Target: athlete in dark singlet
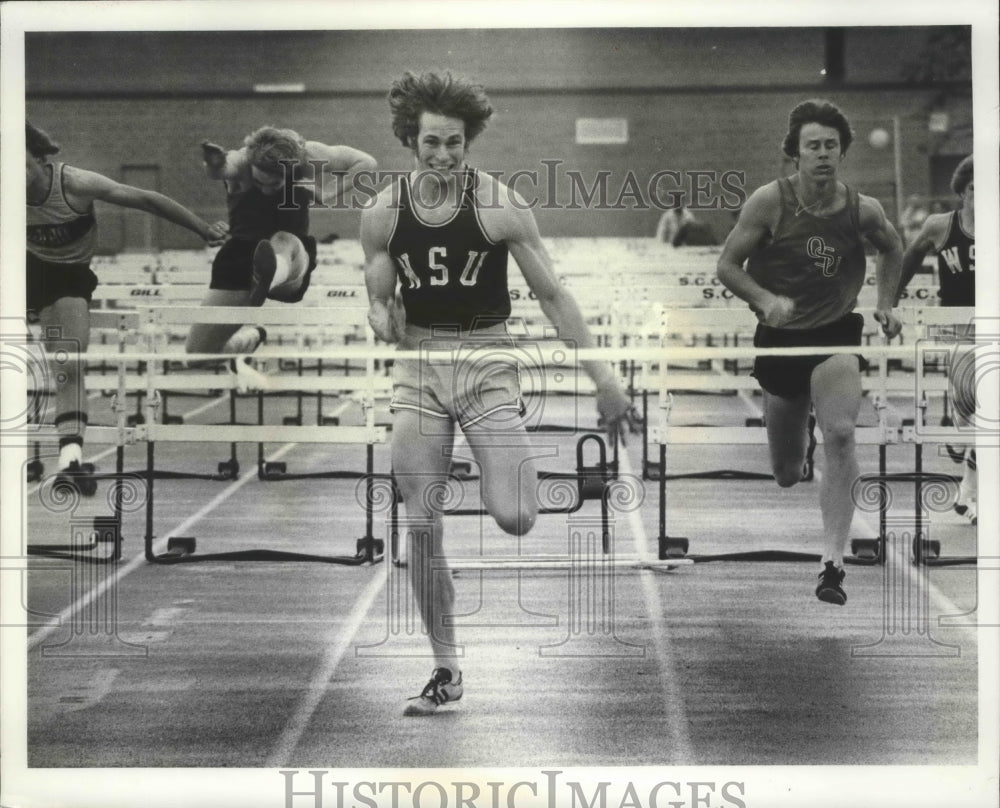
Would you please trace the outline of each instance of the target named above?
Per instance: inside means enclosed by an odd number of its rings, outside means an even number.
[[[59,479],[76,486],[83,494],[94,494],[93,482],[86,479],[89,465],[82,462],[82,448],[88,416],[81,355],[89,345],[89,303],[98,279],[89,266],[97,243],[97,222],[94,211],[95,200],[148,212],[191,230],[211,244],[220,244],[228,229],[222,221],[211,226],[177,202],[159,193],[123,185],[102,175],[47,159],[61,149],[46,133],[26,121],[27,210],[26,303],[29,319],[40,323],[46,336],[43,344],[47,352],[66,353],[67,357],[52,374],[57,386],[55,421],[60,437]]]
[[[960,162],[952,175],[951,188],[960,199],[961,207],[954,212],[928,215],[914,241],[903,255],[902,276],[897,295],[901,296],[906,286],[922,265],[927,255],[936,254],[939,283],[939,302],[942,307],[975,307],[975,208],[973,155],[969,155]],[[954,455],[965,467],[957,499],[954,505],[956,511],[974,525],[978,523],[977,495],[978,479],[975,448],[953,448]],[[975,390],[954,389],[955,423],[967,426],[975,410]],[[975,336],[971,322],[955,322],[952,329],[954,339],[971,339]],[[961,380],[972,382],[975,374],[961,374]]]
[[[309,233],[309,207],[316,203],[335,207],[354,186],[358,173],[375,171],[376,161],[368,154],[347,146],[307,141],[293,130],[264,127],[246,137],[243,148],[229,152],[207,141],[202,144],[204,162],[208,177],[225,182],[231,239],[214,256],[209,291],[201,304],[208,306],[261,306],[267,298],[283,302],[298,302],[306,292],[316,261],[316,241]],[[264,335],[259,327],[221,324],[195,324],[190,331],[186,348],[190,353],[250,353],[256,348]],[[324,189],[324,199],[316,199],[317,188]],[[333,175],[337,181],[322,176],[326,171]],[[291,188],[285,187],[290,170]]]
[[[483,503],[504,531],[521,536],[533,526],[538,509],[532,451],[522,419],[517,364],[503,348],[510,345],[505,323],[511,310],[506,278],[508,250],[561,338],[581,349],[595,345],[575,301],[556,277],[531,212],[519,196],[496,179],[466,166],[468,146],[485,128],[493,110],[482,88],[446,74],[406,74],[394,83],[389,96],[394,133],[415,156],[415,170],[379,193],[374,205],[363,212],[361,237],[365,252],[370,324],[380,338],[407,350],[429,350],[426,360],[397,359],[393,372],[393,467],[412,526],[407,569],[436,663],[430,682],[405,710],[406,715],[429,715],[445,702],[460,699],[463,687],[453,623],[455,592],[444,558],[441,507],[435,494],[447,480],[456,424],[461,428],[480,468]],[[597,407],[610,432],[636,427],[635,415],[608,362],[581,362],[597,388]],[[395,302],[398,281],[403,302]]]
[[[954,172],[951,183],[952,189],[960,199],[961,206],[957,211],[928,215],[914,241],[903,255],[902,275],[898,291],[898,297],[922,265],[927,255],[937,255],[940,305],[954,307],[975,307],[975,224],[973,159],[971,155],[961,161]]]
[[[863,237],[878,250],[876,319],[889,337],[898,334],[901,325],[893,311],[902,250],[900,239],[877,200],[854,192],[837,179],[837,170],[852,140],[850,125],[841,111],[830,102],[813,100],[800,103],[791,113],[783,147],[786,154],[796,160],[796,174],[761,187],[750,196],[720,256],[717,270],[720,281],[753,308],[760,322],[754,342],[759,347],[839,346],[860,344],[863,321],[853,310],[865,275]],[[758,357],[754,371],[765,393],[765,417],[773,471],[779,485],[786,488],[800,482],[807,448],[807,424],[811,407],[823,436],[826,465],[820,496],[825,542],[817,597],[826,602],[845,604],[843,554],[854,512],[851,491],[859,473],[855,452],[854,432],[861,401],[860,360],[853,354],[818,355],[805,357]]]

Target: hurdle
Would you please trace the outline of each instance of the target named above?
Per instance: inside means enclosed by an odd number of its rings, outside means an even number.
[[[762,427],[699,427],[671,425],[672,391],[679,385],[672,377],[665,357],[697,359],[720,356],[747,359],[763,355],[790,356],[816,354],[816,347],[775,349],[749,348],[735,349],[666,347],[659,350],[660,357],[657,372],[660,420],[658,427],[648,427],[650,435],[659,448],[655,477],[658,482],[658,541],[660,558],[690,558],[696,562],[717,561],[819,561],[819,554],[772,550],[696,555],[689,555],[690,541],[687,537],[670,535],[667,531],[667,480],[689,475],[670,475],[666,473],[668,443],[722,444],[726,445],[766,443],[766,430]],[[890,425],[886,416],[888,381],[888,361],[912,350],[898,346],[872,348],[848,346],[823,348],[823,354],[849,354],[866,353],[879,356],[879,383],[873,388],[880,392],[875,404],[879,424],[874,427],[856,427],[855,440],[858,445],[875,445],[879,447],[879,473],[873,477],[878,478],[886,475],[886,447],[901,440],[903,427]],[[844,560],[848,563],[871,565],[885,563],[887,499],[881,496],[879,503],[879,534],[876,538],[851,539],[851,555]],[[651,361],[657,359],[657,349],[646,349],[638,353]],[[731,384],[732,380],[725,378],[725,384]],[[700,478],[716,475],[696,475]]]
[[[214,374],[182,375],[157,372],[170,361],[187,362],[219,361],[218,354],[194,354],[151,351],[130,354],[128,358],[147,362],[147,372],[141,380],[146,390],[146,421],[131,429],[131,440],[146,442],[146,469],[139,475],[146,485],[145,532],[144,549],[147,562],[161,564],[224,560],[311,561],[357,566],[381,561],[385,543],[372,535],[374,482],[379,477],[374,470],[374,445],[386,442],[386,429],[374,424],[374,391],[373,354],[353,349],[352,355],[367,362],[366,384],[351,383],[354,388],[362,387],[358,397],[365,413],[365,425],[356,427],[267,426],[236,424],[215,425],[210,429],[197,425],[159,423],[156,414],[159,390],[164,384],[192,390],[204,385],[220,386],[220,378]],[[349,477],[366,480],[366,534],[357,540],[355,555],[334,556],[261,549],[250,549],[210,553],[196,553],[196,538],[191,536],[168,536],[166,553],[157,554],[153,548],[155,513],[155,448],[158,441],[180,441],[236,443],[266,442],[271,440],[331,444],[366,444],[366,468],[364,473],[351,472]],[[139,309],[140,328],[152,334],[165,322],[178,323],[212,322],[235,323],[275,321],[280,324],[327,324],[345,320],[356,321],[357,311],[347,309],[295,308],[196,307],[170,306]],[[313,380],[315,389],[343,390],[344,381],[333,377],[319,377]],[[270,389],[295,389],[300,380],[270,376],[267,383]],[[224,379],[224,386],[236,386],[240,382],[235,377]],[[125,387],[125,373],[122,367],[120,384]],[[300,356],[323,356],[314,351]],[[244,362],[248,356],[238,356],[235,361]]]
[[[536,471],[538,482],[565,481],[573,486],[573,494],[561,487],[556,499],[566,499],[565,503],[540,506],[537,512],[539,516],[559,514],[570,515],[578,513],[587,501],[600,502],[600,549],[598,553],[588,553],[582,541],[573,542],[571,552],[564,554],[528,554],[485,556],[449,556],[444,566],[452,570],[481,571],[557,571],[562,570],[579,571],[592,567],[608,572],[620,569],[671,570],[692,564],[694,560],[676,557],[653,559],[620,554],[615,551],[611,527],[611,502],[616,499],[628,501],[635,495],[618,479],[617,468],[612,466],[608,458],[607,445],[603,437],[595,433],[586,433],[576,441],[576,470],[571,472]],[[393,476],[390,509],[390,555],[393,566],[399,568],[407,566],[399,551],[400,535],[398,506],[404,500]],[[456,508],[444,509],[444,516],[489,516],[485,508]],[[586,446],[591,443],[596,446],[597,462],[592,464],[585,463]],[[464,479],[450,474],[449,479],[461,485]]]
[[[923,471],[923,448],[925,444],[945,444],[951,454],[949,443],[960,443],[976,436],[957,428],[945,414],[938,427],[929,426],[927,417],[928,393],[940,393],[947,398],[949,387],[929,383],[919,371],[928,365],[937,366],[942,346],[952,351],[964,345],[975,348],[973,336],[969,326],[975,322],[975,309],[959,307],[928,307],[914,310],[915,325],[926,330],[941,327],[957,330],[944,343],[929,339],[925,344],[916,344],[915,366],[918,371],[914,418],[904,420],[901,431],[901,441],[913,447],[914,472],[872,475],[865,478],[883,486],[895,482],[910,482],[914,484],[914,533],[911,550],[913,564],[931,567],[977,565],[978,559],[974,556],[941,556],[941,542],[926,535],[924,525],[925,486],[935,488],[956,484],[955,476]],[[927,353],[933,354],[931,363],[926,363]]]
[[[136,442],[135,430],[127,426],[125,399],[127,389],[125,344],[131,339],[137,320],[136,312],[96,313],[92,315],[92,326],[99,328],[113,328],[119,339],[119,352],[107,358],[118,362],[112,407],[117,422],[115,426],[87,426],[87,436],[97,441],[116,444],[115,472],[106,473],[91,472],[87,479],[96,486],[97,480],[111,480],[114,484],[108,501],[112,511],[111,516],[94,516],[88,526],[74,525],[73,540],[71,544],[51,544],[27,543],[27,555],[101,565],[117,563],[122,557],[123,533],[123,516],[127,496],[131,500],[135,498],[138,479],[124,470],[124,448]],[[81,492],[73,485],[53,485],[48,493],[59,510],[75,510],[81,499]],[[35,469],[40,479],[44,469],[38,457],[38,440],[57,441],[60,437],[56,427],[39,425],[31,430],[35,442]],[[106,389],[107,381],[89,380],[88,389]],[[105,554],[96,552],[104,546],[110,546]]]

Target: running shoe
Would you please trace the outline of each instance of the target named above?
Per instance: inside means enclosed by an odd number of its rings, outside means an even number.
[[[426,716],[435,713],[440,705],[449,702],[460,700],[463,694],[462,674],[460,673],[456,682],[452,683],[452,675],[450,670],[444,667],[435,669],[432,673],[432,677],[419,696],[412,697],[404,712],[404,716]]]
[[[844,605],[848,598],[842,587],[842,583],[846,572],[841,568],[836,567],[832,561],[828,561],[819,575],[819,583],[816,589],[816,595],[821,601],[838,605]]]
[[[97,483],[93,476],[95,469],[94,464],[86,463],[82,464],[77,461],[72,461],[67,467],[59,471],[53,482],[53,489],[64,489],[64,495],[72,496],[74,492],[82,496],[93,497],[97,489]]]

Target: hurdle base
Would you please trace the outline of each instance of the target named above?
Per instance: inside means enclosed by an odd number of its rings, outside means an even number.
[[[257,472],[258,479],[265,481],[282,481],[312,479],[362,479],[369,475],[364,472],[343,471],[337,470],[331,471],[309,472],[296,473],[287,471],[287,463],[283,461],[263,461],[258,463]]]
[[[690,541],[687,537],[662,536],[658,537],[658,560],[669,561],[685,560],[691,563],[702,563],[716,561],[792,562],[810,562],[819,563],[821,558],[820,554],[782,550],[758,550],[708,554],[689,554]],[[852,555],[844,557],[845,564],[870,566],[879,563],[883,560],[882,539],[855,539],[851,541]]]
[[[773,475],[765,473],[726,469],[665,475],[661,478],[668,481],[685,479],[728,480],[774,480]],[[647,460],[644,469],[644,479],[651,480],[661,480],[660,466],[658,462]]]
[[[917,535],[913,540],[911,547],[911,561],[916,566],[934,567],[967,565],[976,566],[978,559],[974,556],[941,556],[941,541],[926,539]]]
[[[93,527],[87,541],[74,544],[49,545],[27,544],[26,553],[31,556],[102,565],[110,564],[121,559],[122,538],[118,519],[113,516],[95,516],[93,520]],[[98,556],[95,552],[100,546],[111,544],[110,552]]]
[[[690,545],[690,540],[685,537],[673,537],[661,536],[658,540],[658,559],[662,561],[674,559],[686,558]]]
[[[384,543],[371,537],[363,537],[357,541],[357,554],[353,556],[330,556],[266,549],[253,549],[202,554],[196,554],[197,543],[195,537],[185,536],[172,536],[167,539],[167,552],[157,555],[147,550],[147,560],[153,563],[164,564],[174,564],[213,561],[262,561],[285,562],[291,561],[328,563],[350,566],[360,566],[366,563],[374,564],[383,561]]]
[[[880,538],[860,538],[850,540],[851,552],[858,562],[869,563],[879,563],[884,557],[884,541]]]

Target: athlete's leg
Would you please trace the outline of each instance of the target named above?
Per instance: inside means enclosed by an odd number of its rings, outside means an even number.
[[[477,421],[463,430],[474,457],[481,470],[481,488],[484,505],[504,531],[513,535],[523,535],[531,529],[537,517],[537,472],[532,457],[532,449],[528,435],[519,418],[510,411],[502,411]]]
[[[302,298],[302,285],[305,281],[309,264],[309,255],[300,239],[291,233],[279,231],[268,239],[260,241],[255,249],[253,257],[253,280],[250,298],[250,305],[262,305],[267,296],[283,302],[294,302]]]
[[[240,346],[227,346],[227,342],[242,328],[237,324],[216,324],[200,323],[192,325],[186,343],[186,352],[191,353],[200,353],[249,352],[249,350],[240,350]],[[250,292],[246,290],[209,289],[202,301],[202,306],[247,306],[249,302]]]
[[[817,424],[823,436],[826,467],[821,485],[820,500],[825,536],[824,561],[832,561],[840,567],[855,508],[852,491],[859,474],[855,442],[855,429],[862,396],[861,379],[857,357],[849,355],[837,355],[829,358],[814,369],[811,382]]]
[[[443,550],[442,499],[450,465],[450,454],[454,436],[454,427],[450,420],[433,418],[408,410],[397,410],[393,416],[392,443],[393,470],[403,497],[406,516],[407,566],[417,605],[435,657],[435,667],[445,667],[452,671],[454,682],[460,677],[454,628],[446,618],[454,613],[455,594],[450,571],[446,565]]]
[[[64,469],[72,462],[81,462],[82,448],[88,413],[87,398],[84,383],[84,365],[83,354],[89,346],[89,305],[83,297],[62,297],[39,311],[39,323],[44,331],[43,343],[49,355],[51,371],[55,383],[56,397],[55,421],[60,439],[60,468]]]
[[[801,481],[808,443],[807,425],[810,408],[810,397],[808,392],[791,399],[765,393],[765,418],[772,470],[778,485],[782,487],[790,487]]]

